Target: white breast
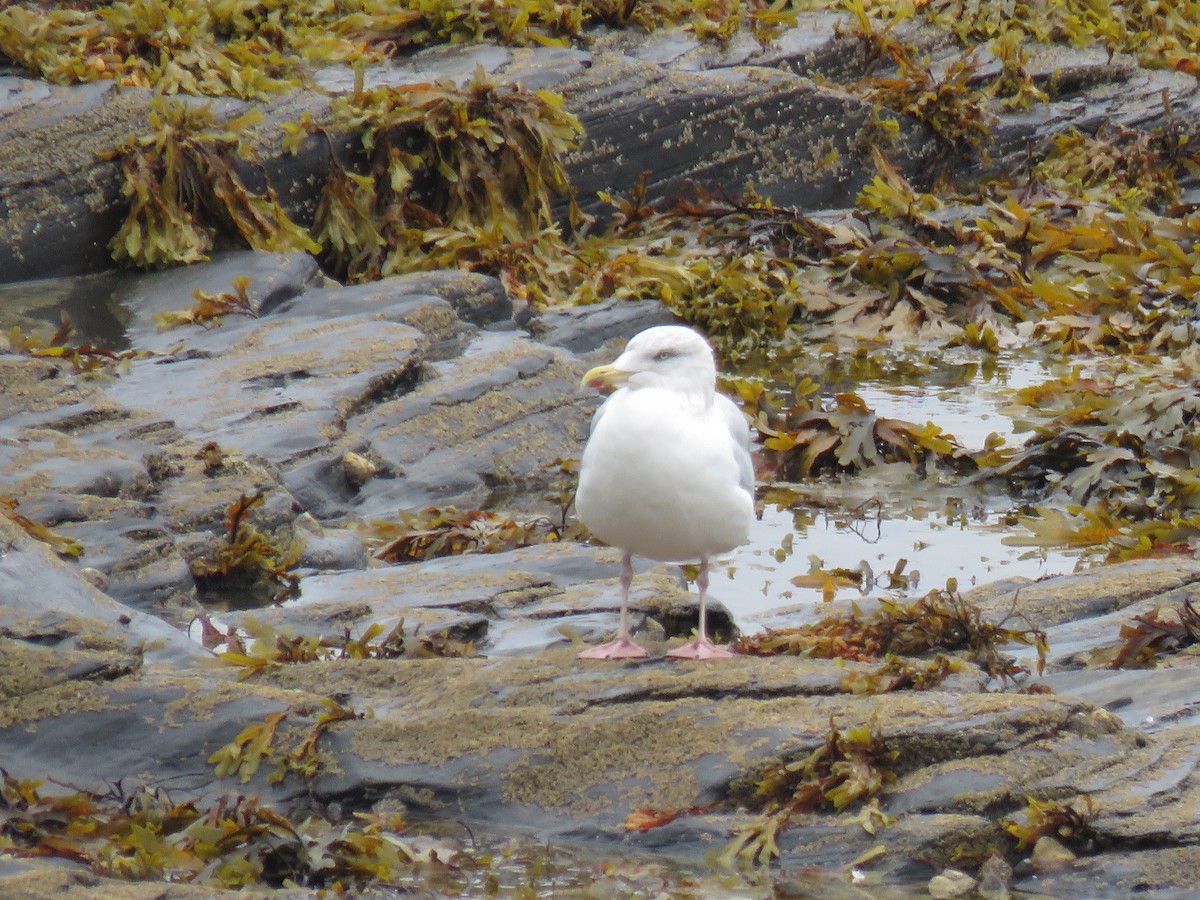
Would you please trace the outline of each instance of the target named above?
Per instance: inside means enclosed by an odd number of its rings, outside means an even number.
[[[667,389],[621,390],[609,398],[596,421],[582,458],[576,506],[579,517],[597,537],[609,544],[660,561],[688,561],[730,550],[745,542],[753,516],[753,490],[745,422],[729,400],[720,396],[706,405]]]

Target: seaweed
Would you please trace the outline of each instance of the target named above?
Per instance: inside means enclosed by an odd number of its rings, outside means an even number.
[[[1024,823],[1013,820],[1002,820],[1001,824],[1007,832],[1018,840],[1018,849],[1032,846],[1043,836],[1053,837],[1069,848],[1087,852],[1095,849],[1099,836],[1092,823],[1096,815],[1091,798],[1084,795],[1080,805],[1028,797]]]
[[[1132,196],[1154,204],[1173,200],[1180,194],[1179,177],[1181,171],[1192,175],[1200,161],[1200,154],[1190,147],[1190,137],[1174,127],[1156,133],[1127,128],[1114,123],[1106,126],[1094,134],[1085,134],[1075,129],[1056,135],[1051,150],[1032,170],[1033,177],[1052,183],[1069,186],[1082,196],[1126,203]]]
[[[928,63],[918,60],[913,52],[904,45],[893,44],[890,51],[898,67],[897,75],[871,76],[858,87],[873,102],[910,116],[927,125],[939,144],[941,154],[946,157],[958,152],[964,144],[985,156],[993,117],[987,110],[988,97],[984,90],[972,85],[980,64],[976,51],[970,50],[950,62],[941,73],[935,74]]]
[[[670,205],[644,203],[644,186],[636,186],[629,200],[609,199],[617,209],[607,232],[575,241],[567,258],[545,273],[553,278],[545,292],[577,304],[604,298],[658,298],[678,315],[706,332],[723,358],[739,361],[762,350],[789,346],[803,328],[806,342],[832,337],[880,340],[880,336],[949,339],[971,325],[978,341],[995,343],[998,320],[1024,320],[1033,302],[1011,257],[989,234],[958,221],[948,225],[933,215],[945,205],[937,196],[917,193],[882,154],[874,150],[878,175],[858,199],[867,224],[894,217],[913,231],[910,235],[889,227],[884,234],[871,233],[849,222],[820,220],[793,208],[781,207],[749,190],[736,198],[697,186]]]
[[[910,16],[910,11],[891,3],[880,8],[870,0],[839,0],[837,6],[849,14],[849,28],[844,31],[839,23],[839,33],[847,34],[856,39],[863,49],[863,54],[869,70],[873,70],[887,60],[912,55],[914,49],[894,34],[896,27]],[[886,14],[887,22],[879,28],[880,21]]]
[[[192,457],[201,461],[204,474],[208,477],[216,477],[225,471],[232,455],[226,451],[215,441],[207,441]]]
[[[797,404],[773,416],[761,407],[752,416],[752,422],[762,438],[768,465],[777,475],[794,480],[810,476],[822,471],[856,471],[875,465],[903,460],[913,464],[922,463],[926,454],[954,469],[973,465],[961,445],[931,422],[921,426],[902,420],[879,416],[854,392],[843,392],[834,396],[833,403],[826,407],[807,397],[802,397]],[[802,384],[796,390],[806,394],[808,385]]]
[[[356,638],[347,627],[340,638],[311,634],[294,635],[288,630],[277,630],[252,618],[247,618],[241,628],[231,627],[223,631],[205,614],[200,614],[204,646],[217,651],[216,658],[220,663],[240,668],[237,679],[242,681],[283,665],[354,659],[384,659],[449,657],[458,658],[477,656],[473,643],[456,638],[449,629],[430,634],[407,635],[403,618],[390,629],[379,623],[369,623]]]
[[[1013,642],[1033,647],[1038,653],[1037,671],[1043,670],[1048,647],[1045,632],[1035,628],[1017,629],[986,621],[980,609],[962,596],[952,584],[945,589],[934,590],[915,601],[907,602],[881,597],[875,612],[865,615],[856,603],[848,612],[831,614],[813,623],[791,628],[768,629],[759,634],[740,637],[734,644],[738,652],[754,655],[800,655],[823,658],[871,661],[891,655],[914,656],[933,650],[949,652],[961,651],[991,676],[1009,680],[1028,671],[999,653],[999,645]]]
[[[949,657],[942,653],[937,653],[932,660],[926,661],[913,660],[892,654],[886,654],[879,669],[871,673],[854,673],[843,676],[841,686],[844,691],[859,694],[872,694],[885,693],[901,690],[926,690],[936,687],[952,674],[961,671],[965,668],[961,660]]]
[[[460,510],[454,507],[430,507],[418,512],[400,511],[401,523],[376,522],[370,527],[369,539],[371,543],[384,542],[374,553],[374,557],[393,563],[417,562],[442,556],[470,553],[497,553],[523,546],[581,538],[583,533],[582,526],[563,520],[557,523],[545,517],[538,517],[522,522],[508,516],[481,510]]]
[[[251,248],[276,251],[297,250],[315,252],[320,249],[303,228],[290,221],[270,187],[261,193],[249,189],[239,172],[238,161],[253,162],[253,156],[237,132],[260,116],[252,111],[218,126],[213,108],[159,95],[152,99],[149,116],[150,131],[143,135],[132,135],[105,155],[120,159],[124,178],[122,193],[130,202],[129,214],[109,245],[115,261],[133,266],[158,268],[203,260],[220,237],[239,240]]]
[[[970,199],[914,191],[874,146],[878,175],[859,198],[860,222],[819,222],[748,192],[734,201],[711,189],[649,213],[644,184],[607,231],[564,237],[551,211],[555,202],[574,203],[560,160],[579,138],[579,126],[553,94],[493,86],[480,73],[465,89],[447,84],[357,90],[336,102],[331,127],[361,135],[360,155],[332,159],[311,237],[287,221],[269,190],[258,194],[226,173],[234,156],[253,158],[212,123],[166,123],[174,138],[152,135],[121,151],[133,212],[113,244],[117,257],[151,266],[202,258],[220,232],[251,245],[321,246],[327,268],[352,282],[419,268],[454,266],[498,275],[514,296],[532,303],[590,302],[601,297],[656,297],[712,335],[724,357],[736,357],[789,340],[798,324],[811,335],[927,337],[993,351],[1019,340],[1044,340],[1069,350],[1184,345],[1194,336],[1182,299],[1191,295],[1191,244],[1177,219],[1152,215],[1145,202],[1174,196],[1181,174],[1198,168],[1190,134],[1175,118],[1157,134],[1125,130],[1062,138],[1026,184],[982,186],[977,217],[950,214]],[[1115,48],[1182,53],[1194,28],[1183,15],[1147,8],[1030,4],[1020,23],[977,4],[938,2],[900,7],[857,1],[840,4],[872,67],[892,64],[891,75],[871,71],[855,90],[925,120],[945,144],[986,142],[989,96],[1024,105],[1042,97],[1025,70],[1027,40],[1088,42],[1098,37]],[[493,5],[454,0],[401,10],[364,4],[288,4],[261,1],[219,4],[204,27],[230,46],[252,45],[309,60],[348,61],[361,76],[372,60],[435,40],[555,41],[580,39],[592,24],[649,29],[675,23],[723,41],[741,27],[790,27],[795,4],[596,2],[570,8],[536,3]],[[920,16],[956,31],[964,42],[990,40],[1002,67],[997,79],[974,79],[971,50],[935,72],[893,28],[908,16]],[[176,172],[191,159],[219,189],[212,201],[187,195]],[[292,148],[323,129],[307,119],[294,125]],[[20,7],[26,33],[52,13]]]
[[[824,808],[840,811],[857,802],[875,797],[896,779],[891,767],[899,754],[888,745],[874,722],[851,727],[842,733],[831,717],[829,733],[823,744],[803,758],[771,767],[762,773],[754,794],[755,801],[765,806],[762,815],[740,831],[720,854],[719,859],[729,865],[739,858],[765,864],[780,854],[777,840],[780,832],[795,815]]]
[[[1088,667],[1102,666],[1110,669],[1133,668],[1154,668],[1160,657],[1176,654],[1200,642],[1200,614],[1189,597],[1177,607],[1172,617],[1164,616],[1158,608],[1136,616],[1120,626],[1117,644],[1092,650],[1086,657]]]
[[[963,43],[993,39],[1014,31],[1041,43],[1064,43],[1083,47],[1099,45],[1111,52],[1136,53],[1139,64],[1146,67],[1174,69],[1195,76],[1200,74],[1200,60],[1195,49],[1200,45],[1200,6],[1193,0],[1169,4],[1138,2],[1114,3],[1093,3],[1086,0],[1031,0],[1021,3],[1019,15],[1006,14],[1003,7],[974,0],[932,0],[914,5],[914,9],[928,20],[953,30]]]
[[[1187,365],[1175,370],[1159,367],[1147,373],[1133,366],[1110,377],[1084,378],[1073,372],[1015,392],[1013,410],[1034,434],[1020,447],[992,447],[975,456],[982,476],[1000,480],[1034,507],[1021,521],[1027,533],[1006,538],[1011,545],[1094,547],[1114,559],[1180,551],[1200,536],[1200,515],[1196,510],[1200,487],[1195,475],[1200,462],[1194,424],[1200,411],[1193,371]]]
[[[199,95],[253,98],[275,93],[301,81],[302,60],[287,48],[275,47],[265,32],[223,37],[213,7],[236,5],[248,10],[256,3],[198,4],[161,0],[119,0],[89,9],[46,9],[40,4],[7,4],[0,12],[0,52],[14,62],[56,83],[75,83],[109,79],[125,85],[153,88],[166,94],[184,93]]]
[[[592,0],[576,4],[523,0],[495,3],[472,0],[424,0],[420,3],[398,4],[356,0],[341,2],[288,3],[283,0],[234,0],[200,5],[179,0],[117,0],[82,8],[49,8],[37,3],[10,3],[0,10],[0,52],[15,63],[57,83],[75,83],[107,79],[169,93],[260,99],[308,82],[310,64],[342,62],[360,65],[435,44],[493,41],[510,45],[559,45],[588,39],[588,29],[600,24],[649,30],[672,26],[685,27],[702,40],[725,42],[745,26],[763,47],[797,22],[793,0],[746,4],[733,0],[628,2],[624,0]]]
[[[342,706],[331,698],[321,698],[321,704],[326,708],[316,718],[309,732],[288,751],[277,751],[274,747],[278,729],[291,712],[286,710],[267,714],[263,722],[249,724],[230,742],[217,750],[209,757],[208,762],[215,765],[215,773],[218,778],[235,774],[243,784],[249,782],[264,761],[274,762],[276,767],[266,780],[271,783],[279,783],[291,774],[306,780],[315,778],[319,770],[317,743],[322,734],[333,724],[363,718],[363,714]]]
[[[374,177],[347,171],[331,153],[330,166],[319,199],[312,230],[313,238],[323,247],[323,262],[335,276],[346,281],[363,280],[381,268],[378,257],[387,243],[382,233],[375,212],[376,183]]]
[[[976,464],[971,456],[954,438],[929,421],[923,426],[901,419],[879,416],[853,391],[843,391],[826,400],[820,396],[820,387],[807,377],[799,377],[788,394],[778,387],[771,389],[760,380],[748,378],[725,379],[739,397],[753,427],[763,441],[758,467],[773,477],[795,481],[822,473],[852,473],[877,465],[905,460],[924,472],[930,461],[958,474],[974,472]]]
[[[225,794],[207,801],[199,798],[176,799],[178,795],[158,787],[112,785],[104,792],[74,789],[54,796],[43,791],[41,781],[18,780],[0,768],[0,857],[65,859],[85,866],[98,875],[124,879],[151,879],[221,888],[302,886],[342,894],[373,885],[390,886],[421,871],[414,866],[451,862],[454,855],[423,852],[399,815],[357,814],[352,821],[339,823],[316,814],[294,819],[255,796]]]
[[[59,359],[70,363],[75,372],[84,373],[90,376],[115,372],[124,364],[143,355],[136,350],[115,351],[107,347],[87,341],[71,343],[75,325],[70,316],[64,310],[60,314],[60,325],[53,335],[47,338],[38,331],[24,332],[20,326],[14,326],[6,333],[0,333],[0,348],[6,351],[44,359]]]
[[[704,814],[711,812],[716,808],[717,804],[700,805],[681,809],[667,809],[641,808],[630,813],[626,818],[623,824],[624,830],[632,832],[645,832],[664,826],[682,817]]]
[[[493,83],[479,67],[470,83],[461,88],[449,81],[356,91],[333,101],[333,127],[357,135],[366,171],[355,171],[337,158],[330,143],[332,162],[315,217],[314,234],[324,247],[327,265],[349,281],[362,281],[413,270],[460,267],[496,275],[519,297],[530,266],[545,265],[524,257],[537,254],[541,242],[556,248],[562,241],[552,212],[555,197],[566,197],[572,222],[580,218],[562,160],[580,134],[580,125],[555,93]],[[292,126],[284,148],[294,151],[313,135],[328,133],[308,119]]]
[[[196,302],[191,309],[184,310],[166,311],[155,313],[154,320],[157,327],[162,330],[187,324],[198,325],[208,328],[220,326],[221,316],[234,315],[241,315],[257,319],[258,313],[248,293],[250,279],[246,276],[237,276],[232,281],[232,290],[213,295],[199,289],[193,292]]]
[[[299,595],[299,578],[288,571],[299,559],[299,547],[294,544],[286,550],[279,548],[248,521],[250,512],[265,501],[265,489],[260,489],[252,494],[240,496],[227,510],[225,539],[212,553],[198,556],[190,561],[191,574],[201,586],[211,587],[219,583],[233,581],[257,583],[261,580],[277,588],[273,596],[275,602]]]
[[[0,495],[0,514],[15,524],[31,537],[49,546],[57,554],[65,558],[78,558],[84,553],[84,547],[79,541],[57,532],[47,526],[32,519],[16,511],[20,502],[14,498]]]
[[[628,199],[602,195],[615,208],[606,229],[577,238],[536,270],[541,281],[532,297],[584,305],[604,298],[660,300],[678,316],[705,331],[724,358],[737,358],[782,338],[803,310],[801,260],[792,258],[825,239],[828,229],[797,210],[779,208],[750,190],[736,199],[695,185],[669,205],[646,203],[644,178],[634,186]]]
[[[1002,65],[1001,73],[987,88],[988,95],[1001,98],[1002,105],[1008,109],[1028,109],[1036,103],[1046,102],[1050,99],[1048,94],[1036,85],[1027,68],[1028,56],[1027,50],[1022,44],[1019,30],[1014,27],[998,35],[991,41],[990,48]]]

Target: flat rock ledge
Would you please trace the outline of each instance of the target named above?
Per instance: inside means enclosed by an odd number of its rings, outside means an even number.
[[[595,401],[577,392],[578,377],[601,349],[664,316],[658,307],[635,304],[545,314],[535,339],[515,327],[504,292],[492,280],[449,272],[400,277],[358,289],[326,284],[309,258],[241,252],[175,274],[137,279],[125,298],[137,357],[112,377],[85,377],[56,360],[0,356],[0,473],[23,513],[81,542],[83,557],[64,560],[5,517],[0,520],[0,759],[9,775],[87,787],[134,779],[200,799],[247,791],[290,809],[366,810],[402,804],[413,823],[466,823],[476,833],[512,834],[622,856],[651,855],[698,868],[758,815],[754,790],[761,773],[821,747],[830,729],[872,724],[898,755],[879,810],[895,821],[868,835],[856,809],[800,815],[780,836],[780,870],[843,871],[869,849],[884,847],[864,869],[886,884],[920,882],[963,859],[999,853],[1017,864],[1014,887],[1056,896],[1134,893],[1184,896],[1200,858],[1196,656],[1182,656],[1156,670],[1082,670],[1080,653],[1107,640],[1135,613],[1179,604],[1199,590],[1200,562],[1188,559],[1142,561],[1034,583],[999,582],[972,595],[997,621],[1014,610],[1047,627],[1052,651],[1042,692],[1004,690],[970,665],[936,690],[873,696],[847,692],[845,677],[872,667],[825,660],[741,657],[723,664],[667,662],[663,645],[695,626],[694,600],[670,567],[644,568],[635,582],[634,609],[653,655],[644,662],[596,664],[576,660],[578,640],[595,640],[614,627],[619,593],[614,552],[565,542],[388,567],[366,553],[363,524],[428,504],[544,511],[554,460],[578,455]],[[280,606],[212,613],[225,625],[331,637],[402,624],[413,648],[426,635],[473,644],[482,655],[273,665],[251,677],[218,662],[188,634],[206,596],[188,564],[222,539],[229,503],[259,489],[265,494],[251,521],[266,535],[303,548],[299,599]],[[363,715],[324,731],[316,777],[270,783],[265,765],[248,783],[217,777],[207,759],[249,725],[286,712],[277,743],[288,748],[310,733],[328,698]],[[1096,851],[1052,872],[1034,869],[1000,823],[1021,815],[1029,797],[1093,804]],[[153,313],[187,306],[193,289],[219,290],[248,272],[259,317],[227,318],[218,328],[157,332]],[[0,894],[31,897],[101,888],[97,877],[65,863],[27,861],[0,875]],[[693,811],[648,832],[625,829],[629,814],[646,809]],[[366,477],[347,474],[349,453],[371,462]],[[733,622],[719,605],[715,624],[727,634]],[[204,448],[212,441],[223,450],[217,465]],[[126,884],[125,896],[161,896]]]

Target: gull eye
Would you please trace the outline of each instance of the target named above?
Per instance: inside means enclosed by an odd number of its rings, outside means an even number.
[[[665,361],[671,359],[675,354],[669,350],[661,350],[653,356],[656,361]]]

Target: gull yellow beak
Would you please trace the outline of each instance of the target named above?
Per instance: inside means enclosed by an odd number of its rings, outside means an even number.
[[[586,372],[581,381],[580,387],[593,388],[603,388],[616,389],[627,381],[632,373],[616,368],[612,365],[602,365],[593,368]]]

